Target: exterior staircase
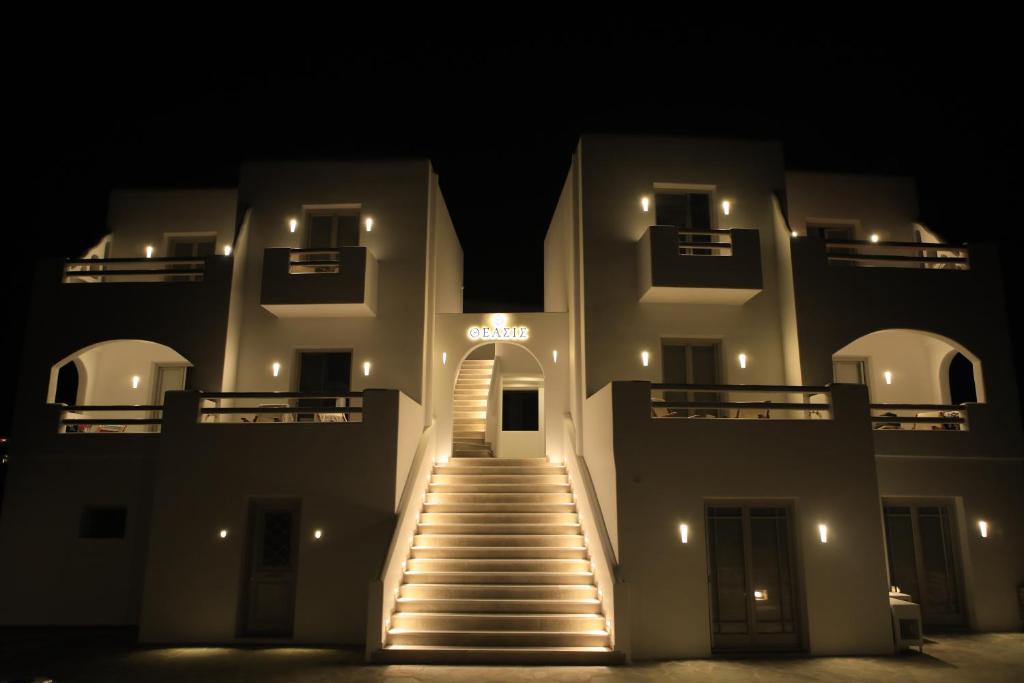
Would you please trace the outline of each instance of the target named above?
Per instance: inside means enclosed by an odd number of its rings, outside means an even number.
[[[492,445],[486,441],[487,408],[495,360],[464,360],[455,384],[453,410],[453,457],[493,457]]]
[[[542,459],[462,458],[435,465],[392,616],[387,626],[387,640],[380,659],[392,662],[444,662],[609,664],[623,661],[610,647],[610,636],[565,468]]]

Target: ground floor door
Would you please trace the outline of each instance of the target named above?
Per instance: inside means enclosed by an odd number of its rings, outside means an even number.
[[[707,507],[709,574],[711,603],[712,647],[713,651],[746,650],[795,650],[800,648],[801,640],[792,542],[790,507],[775,505],[716,504]]]
[[[242,634],[246,636],[289,637],[293,633],[298,546],[299,502],[294,500],[264,500],[251,502],[249,518],[247,582],[242,610],[243,622]]]
[[[885,526],[890,578],[891,584],[910,596],[921,608],[924,626],[960,626],[965,624],[958,557],[956,550],[956,526],[951,502],[937,502],[917,503],[889,500],[884,503]]]

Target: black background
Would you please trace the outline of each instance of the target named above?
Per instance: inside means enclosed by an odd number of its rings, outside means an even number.
[[[92,26],[7,26],[27,40],[5,63],[8,169],[16,179],[4,221],[3,361],[0,365],[0,435],[9,433],[32,261],[39,258],[78,255],[103,235],[108,192],[115,187],[233,186],[241,159],[428,157],[433,161],[465,253],[465,310],[539,310],[542,306],[542,241],[578,137],[583,131],[772,138],[784,141],[789,168],[913,175],[919,186],[922,221],[952,242],[999,242],[1009,293],[1020,283],[1017,167],[1020,153],[1020,52],[1009,21],[986,15],[974,25],[961,17],[944,25],[896,24],[884,16],[862,27],[831,28],[828,22],[735,24],[736,18],[707,29],[629,5],[608,26],[591,30],[547,31],[542,17],[531,28],[499,35],[481,23],[443,32],[427,24],[399,31],[392,24],[334,23],[312,16],[300,25],[281,25],[271,35],[237,25],[197,31],[205,16],[157,36],[163,17],[100,34]],[[1016,348],[1023,335],[1021,314],[1009,296]]]

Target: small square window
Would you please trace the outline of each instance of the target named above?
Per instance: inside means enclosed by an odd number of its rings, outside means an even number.
[[[82,509],[80,521],[79,538],[97,539],[124,538],[126,527],[126,507],[101,507],[87,506]]]
[[[503,390],[502,401],[502,431],[539,431],[539,398],[537,389],[515,390]]]

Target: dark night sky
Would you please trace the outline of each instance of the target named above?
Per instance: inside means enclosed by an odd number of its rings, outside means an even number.
[[[1014,208],[1019,194],[1015,177],[1021,134],[1017,40],[998,25],[853,29],[756,26],[683,31],[665,21],[663,30],[482,38],[472,43],[424,29],[419,37],[382,30],[338,32],[265,41],[246,33],[237,41],[179,34],[173,38],[53,35],[43,56],[8,64],[8,109],[19,121],[7,130],[20,183],[5,225],[4,359],[0,369],[0,434],[8,433],[32,258],[77,255],[103,234],[107,196],[112,187],[234,185],[239,160],[255,158],[431,157],[466,255],[466,310],[540,309],[542,301],[542,241],[577,138],[584,131],[777,138],[785,143],[789,167],[913,175],[919,183],[922,220],[952,241],[994,241],[1001,244],[1008,281],[1020,282],[1019,268],[1008,258],[1023,247]],[[1024,336],[1024,320],[1013,310],[1017,347]]]

